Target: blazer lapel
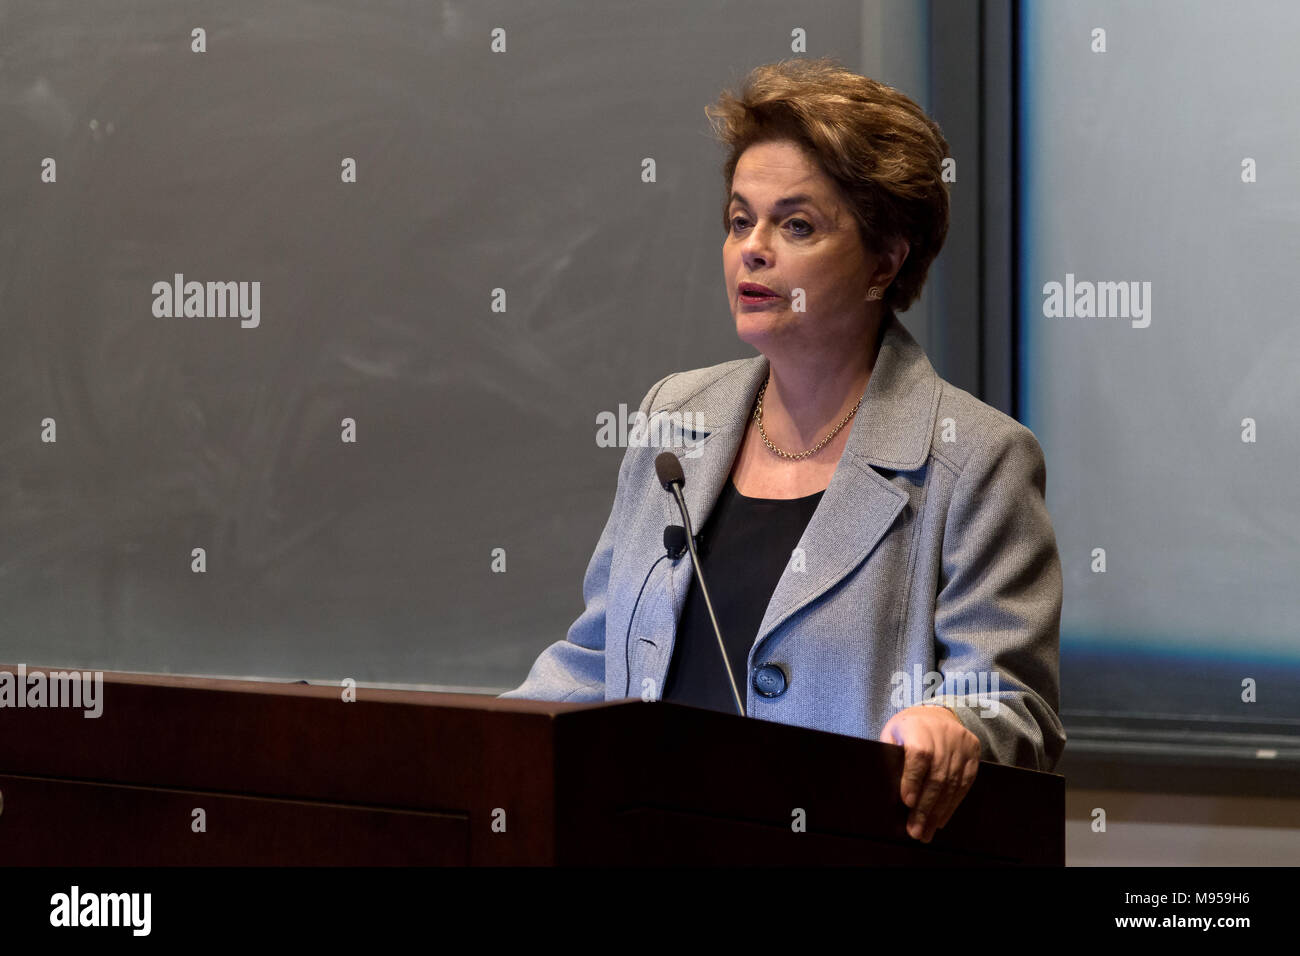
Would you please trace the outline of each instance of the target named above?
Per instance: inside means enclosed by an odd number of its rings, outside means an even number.
[[[684,452],[674,451],[681,461],[685,481],[682,489],[692,529],[697,536],[709,517],[731,472],[748,424],[749,411],[768,372],[767,359],[760,355],[747,361],[683,403],[679,408],[693,413],[690,420],[695,427],[686,429],[683,416],[673,420],[671,431],[675,444],[686,447]],[[688,559],[671,564],[671,584],[674,595],[674,613],[679,616],[694,574],[692,562]],[[681,516],[674,495],[664,492],[665,524],[680,524]]]
[[[874,468],[905,472],[922,467],[928,458],[942,384],[921,347],[892,312],[885,313],[878,354],[843,453],[831,481],[799,543],[805,558],[803,570],[785,569],[770,600],[753,648],[799,609],[833,587],[863,561],[889,529],[909,498]],[[768,375],[768,360],[762,354],[746,361],[668,412],[694,413],[675,417],[670,432],[678,446],[685,479],[683,492],[695,534],[704,526],[734,465],[759,387]],[[674,564],[671,576],[675,614],[680,615],[694,572],[689,559]],[[672,495],[665,493],[665,524],[680,524],[680,514]]]

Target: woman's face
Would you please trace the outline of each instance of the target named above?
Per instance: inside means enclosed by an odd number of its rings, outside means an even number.
[[[903,261],[897,253],[887,258],[870,255],[863,246],[856,223],[834,182],[810,161],[795,142],[786,140],[757,143],[744,151],[735,170],[728,214],[731,227],[723,246],[724,278],[739,338],[769,355],[775,350],[815,353],[826,349],[843,350],[851,341],[874,334],[874,324],[867,319],[878,311],[879,302],[867,302],[867,291],[897,270],[892,260]],[[753,300],[742,297],[742,283],[759,283],[777,293],[775,297]],[[800,304],[796,290],[803,290],[801,309]]]

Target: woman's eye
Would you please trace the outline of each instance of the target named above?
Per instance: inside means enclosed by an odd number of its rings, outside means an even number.
[[[811,224],[802,219],[790,219],[787,225],[798,226],[795,234],[799,236],[805,236],[810,234],[813,230]],[[743,216],[738,215],[731,218],[732,232],[734,232],[741,228],[746,221]]]

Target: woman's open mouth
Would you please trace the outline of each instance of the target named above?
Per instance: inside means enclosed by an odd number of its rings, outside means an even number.
[[[753,283],[741,283],[738,287],[738,297],[741,302],[747,304],[757,304],[779,300],[781,298],[778,294],[764,286]]]

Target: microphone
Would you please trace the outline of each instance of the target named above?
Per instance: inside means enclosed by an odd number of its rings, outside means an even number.
[[[627,697],[630,691],[630,632],[640,600],[650,576],[661,561],[666,559],[677,560],[687,551],[684,527],[677,525],[665,526],[663,538],[666,554],[659,557],[647,572],[633,606],[628,622],[628,627],[625,637],[625,671],[626,675],[624,696]],[[702,539],[696,535],[696,544],[702,546]]]
[[[682,557],[688,550],[685,540],[685,529],[679,525],[669,525],[665,527],[663,539],[667,557],[676,560]],[[703,549],[704,543],[702,534],[696,534],[695,539],[696,546]]]
[[[672,452],[663,452],[655,458],[655,467],[657,476],[664,489],[674,495],[683,519],[682,535],[688,548],[700,588],[719,647],[730,684],[737,710],[740,716],[746,716],[728,655],[707,589],[697,551],[687,507],[682,490],[685,478],[680,461]],[[667,547],[669,531],[665,529],[665,544]]]

